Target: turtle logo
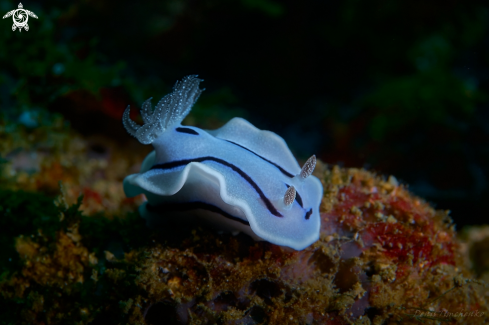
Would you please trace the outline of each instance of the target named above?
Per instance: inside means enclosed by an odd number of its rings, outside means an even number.
[[[19,3],[18,8],[9,12],[3,16],[3,19],[12,16],[13,20],[12,31],[15,31],[18,27],[19,31],[21,31],[23,27],[27,32],[29,29],[29,27],[27,23],[28,21],[28,16],[30,16],[37,19],[38,17],[32,12],[28,10],[23,9],[23,7],[22,3]]]

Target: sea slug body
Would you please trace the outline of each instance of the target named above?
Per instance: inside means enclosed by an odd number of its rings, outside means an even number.
[[[128,198],[144,193],[148,200],[140,208],[141,215],[150,222],[163,218],[175,217],[190,222],[196,217],[209,223],[221,230],[246,233],[257,240],[265,240],[275,244],[302,250],[319,239],[320,225],[319,207],[323,193],[321,182],[311,174],[317,161],[313,155],[301,168],[281,137],[272,132],[259,130],[243,118],[234,118],[220,128],[212,131],[189,126],[182,126],[181,122],[189,112],[203,90],[199,88],[200,79],[195,76],[187,76],[175,85],[172,92],[161,99],[153,111],[149,99],[142,104],[141,113],[144,125],[140,126],[129,118],[129,106],[123,114],[123,125],[129,133],[144,144],[152,144],[155,150],[146,157],[139,173],[127,176],[124,181],[124,190]]]

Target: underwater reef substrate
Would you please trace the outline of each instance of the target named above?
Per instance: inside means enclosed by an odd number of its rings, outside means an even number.
[[[43,195],[15,190],[0,191],[2,227],[10,227],[15,236],[2,236],[6,248],[12,240],[12,249],[2,254],[2,273],[0,285],[2,322],[21,324],[100,324],[105,323],[158,324],[411,324],[443,322],[465,324],[484,324],[488,322],[487,297],[488,291],[483,282],[477,280],[468,268],[469,258],[461,253],[472,249],[458,239],[447,211],[438,211],[422,200],[414,196],[392,176],[386,180],[365,170],[328,167],[319,162],[315,175],[321,179],[325,192],[321,207],[321,235],[319,241],[300,252],[261,241],[257,243],[244,234],[234,236],[200,228],[163,231],[148,230],[137,214],[109,218],[102,214],[86,215],[80,211],[81,199],[71,205],[66,202],[67,191],[63,190],[55,202]]]

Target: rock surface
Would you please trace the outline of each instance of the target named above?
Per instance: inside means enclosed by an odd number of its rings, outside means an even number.
[[[365,170],[340,168],[319,163],[314,173],[323,183],[325,192],[321,207],[321,240],[300,252],[264,242],[256,242],[245,235],[219,234],[210,229],[147,229],[143,221],[134,211],[143,198],[127,201],[121,196],[122,189],[117,187],[129,169],[137,170],[138,155],[128,158],[117,145],[63,135],[53,140],[51,132],[46,134],[47,140],[31,148],[18,150],[22,134],[3,134],[2,156],[10,157],[10,164],[3,171],[0,192],[0,228],[10,230],[0,237],[3,249],[0,253],[0,313],[5,323],[34,324],[367,324],[437,324],[441,322],[464,324],[489,324],[488,298],[489,290],[477,277],[487,279],[487,263],[484,258],[488,235],[486,230],[475,228],[465,232],[462,242],[458,237],[447,211],[436,211],[420,198],[414,196],[392,176],[386,180]],[[65,184],[57,201],[45,195],[54,192],[58,180]],[[85,197],[70,205],[81,191]]]

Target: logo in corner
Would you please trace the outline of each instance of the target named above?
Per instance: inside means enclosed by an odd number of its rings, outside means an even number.
[[[15,31],[18,27],[19,31],[21,31],[23,27],[27,32],[29,29],[29,27],[27,23],[28,21],[28,16],[30,16],[37,19],[38,17],[32,12],[28,10],[23,9],[23,7],[22,3],[19,3],[18,8],[9,12],[3,16],[3,19],[7,18],[11,16],[13,17],[13,20],[12,31]]]

